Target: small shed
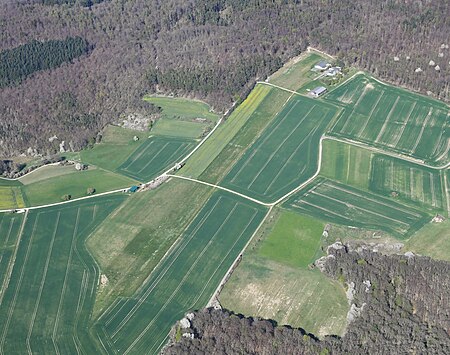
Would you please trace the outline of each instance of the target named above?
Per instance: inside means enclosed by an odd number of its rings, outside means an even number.
[[[134,185],[130,187],[128,191],[132,193],[136,192],[139,188],[139,186]]]
[[[309,94],[312,96],[317,98],[318,97],[324,94],[328,90],[325,87],[321,86],[320,87],[316,87],[315,89],[310,91]]]
[[[331,66],[331,64],[324,60],[322,60],[315,64],[314,69],[321,71],[325,70]]]

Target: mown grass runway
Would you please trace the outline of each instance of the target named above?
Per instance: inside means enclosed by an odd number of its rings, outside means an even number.
[[[423,211],[402,204],[396,201],[326,179],[318,177],[315,182],[292,196],[285,204],[289,208],[302,213],[307,214],[326,221],[339,224],[369,229],[382,230],[403,239],[413,234],[431,220],[431,216]]]
[[[117,195],[94,199],[61,207],[47,208],[29,212],[22,228],[21,223],[24,214],[4,215],[0,216],[0,243],[3,244],[0,265],[1,271],[10,269],[10,281],[3,279],[0,307],[0,354],[24,354],[28,353],[51,354],[97,353],[95,341],[89,333],[89,319],[94,301],[99,275],[99,270],[85,247],[84,240],[95,226],[123,201],[124,196]]]
[[[331,130],[332,134],[364,142],[378,147],[414,157],[438,165],[443,165],[449,162],[450,156],[450,114],[449,107],[443,103],[402,89],[383,84],[365,75],[356,75],[356,76],[326,96],[327,101],[334,102],[345,107],[336,123]]]
[[[293,96],[253,145],[249,148],[224,179],[222,185],[266,202],[272,202],[292,190],[312,176],[317,170],[320,137],[337,112],[337,109],[330,105],[300,96]]]
[[[144,182],[148,181],[155,177],[174,164],[194,148],[195,140],[170,137],[163,137],[155,136],[150,138],[144,143],[118,168],[118,172],[137,180]]]
[[[228,269],[260,223],[266,211],[264,207],[222,192],[217,192],[211,198],[182,235],[179,241],[133,297],[120,299],[99,319],[97,329],[108,352],[118,352],[122,354],[157,354],[167,339],[170,328],[186,311],[198,309],[205,306]]]

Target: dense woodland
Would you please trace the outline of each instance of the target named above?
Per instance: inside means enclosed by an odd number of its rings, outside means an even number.
[[[165,350],[166,354],[290,354],[450,354],[450,263],[407,254],[386,256],[363,247],[353,250],[339,243],[328,249],[328,256],[317,262],[322,271],[331,277],[345,283],[351,309],[349,313],[350,322],[345,335],[341,338],[334,336],[328,336],[320,340],[311,334],[307,334],[301,329],[294,329],[284,326],[278,326],[272,321],[255,319],[234,315],[227,311],[208,309],[197,312],[191,322],[191,327],[181,331],[181,337]],[[182,333],[194,333],[194,339],[185,338]],[[172,337],[177,338],[175,331]]]
[[[244,98],[258,78],[263,79],[286,61],[312,45],[337,56],[348,65],[356,65],[373,73],[383,79],[424,92],[428,91],[442,100],[449,100],[450,67],[449,63],[450,3],[446,0],[420,0],[416,1],[384,0],[377,1],[361,0],[250,0],[172,0],[164,1],[132,0],[91,1],[31,0],[7,0],[0,3],[0,53],[43,42],[78,37],[90,44],[91,51],[51,69],[38,71],[23,81],[7,80],[8,86],[0,89],[0,159],[28,151],[29,146],[45,155],[59,150],[59,145],[64,139],[67,148],[78,149],[88,144],[105,124],[131,112],[150,114],[154,109],[140,100],[143,94],[156,91],[203,98],[219,111],[229,108],[233,102]],[[48,141],[55,134],[59,139]],[[416,73],[418,67],[424,71]]]

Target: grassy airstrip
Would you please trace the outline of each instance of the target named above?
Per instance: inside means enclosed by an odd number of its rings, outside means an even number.
[[[90,335],[88,323],[95,298],[95,292],[100,272],[85,246],[84,241],[89,234],[125,197],[120,195],[100,198],[86,202],[74,203],[69,206],[48,208],[29,212],[23,226],[23,231],[19,228],[25,216],[14,214],[0,216],[0,226],[5,233],[0,234],[2,257],[0,261],[0,268],[7,271],[10,276],[9,282],[3,278],[0,306],[0,352],[6,354],[43,353],[96,353],[96,342]]]
[[[334,102],[345,107],[342,113],[331,130],[334,135],[352,139],[367,143],[374,146],[408,155],[438,165],[443,165],[449,162],[450,156],[448,143],[449,137],[448,132],[450,127],[449,112],[449,107],[443,103],[402,89],[383,84],[366,75],[360,74],[326,95],[326,101]]]
[[[153,354],[158,352],[165,343],[171,325],[187,311],[204,307],[219,283],[264,216],[265,209],[249,202],[221,192],[216,192],[199,213],[183,234],[178,243],[162,261],[138,291],[131,298],[119,299],[98,321],[99,336],[106,338],[103,343],[110,347],[109,352],[141,354]]]
[[[301,96],[293,96],[253,145],[249,148],[224,179],[223,185],[262,200],[271,202],[279,198],[307,180],[316,172],[320,137],[336,114],[337,110],[332,106]]]

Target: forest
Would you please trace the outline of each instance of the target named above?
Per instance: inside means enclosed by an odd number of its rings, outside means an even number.
[[[69,38],[80,38],[90,47],[88,52],[81,46],[82,55],[68,47],[58,58],[65,58],[48,66],[26,64],[24,74],[15,70],[13,79],[2,71],[0,82],[7,83],[0,91],[0,159],[7,159],[31,151],[44,156],[58,152],[62,140],[68,150],[78,150],[93,142],[99,130],[110,122],[116,122],[131,113],[148,114],[155,112],[155,108],[141,100],[146,93],[174,94],[206,100],[218,112],[225,111],[244,98],[257,80],[263,80],[290,58],[299,54],[310,45],[334,55],[346,65],[353,65],[372,73],[381,79],[448,101],[450,80],[450,55],[448,34],[450,29],[450,4],[447,0],[413,1],[388,0],[374,1],[328,0],[324,1],[302,0],[173,0],[165,1],[127,0],[95,1],[9,0],[0,3],[0,54],[2,58],[9,53],[19,53],[26,48],[64,42]],[[48,140],[56,135],[58,139]]]
[[[386,255],[372,251],[368,246],[349,247],[338,242],[328,248],[328,255],[318,260],[316,264],[325,274],[345,284],[350,307],[347,319],[349,323],[346,333],[343,337],[327,336],[320,340],[312,334],[308,334],[302,329],[294,329],[288,326],[278,326],[274,321],[249,318],[223,310],[207,309],[195,312],[189,328],[172,331],[172,342],[163,353],[172,355],[189,353],[204,354],[216,353],[221,354],[240,353],[255,354],[405,354],[448,354],[450,350],[450,300],[448,296],[450,289],[450,263],[408,253],[404,255]]]

